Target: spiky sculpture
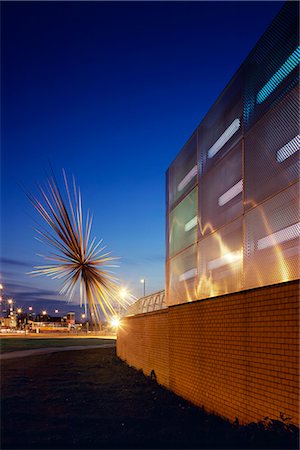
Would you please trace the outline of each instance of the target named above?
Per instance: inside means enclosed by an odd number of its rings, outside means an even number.
[[[31,275],[45,275],[55,279],[64,279],[60,293],[65,295],[71,300],[78,285],[80,294],[80,305],[84,304],[86,311],[89,307],[92,318],[96,323],[100,321],[100,315],[101,309],[106,317],[115,313],[113,305],[122,302],[122,298],[118,294],[118,285],[117,281],[108,268],[115,266],[109,263],[118,258],[110,256],[110,252],[105,252],[105,246],[101,246],[103,240],[96,242],[96,238],[90,239],[92,223],[92,217],[88,211],[84,221],[80,189],[77,188],[73,177],[73,189],[70,190],[65,172],[63,171],[64,183],[67,201],[64,200],[54,177],[49,178],[47,184],[47,190],[39,186],[41,201],[38,197],[28,194],[30,201],[49,227],[45,228],[40,226],[36,230],[39,235],[39,240],[51,246],[56,252],[43,257],[48,261],[52,261],[50,265],[36,266]]]

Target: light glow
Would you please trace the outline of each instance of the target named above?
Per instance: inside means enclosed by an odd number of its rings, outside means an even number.
[[[120,324],[120,319],[118,317],[114,317],[110,320],[112,321],[110,322],[112,327],[117,328],[118,328]]]
[[[260,250],[273,246],[275,246],[282,243],[290,240],[295,239],[300,237],[300,223],[297,223],[282,229],[276,232],[262,238],[258,240],[257,245],[258,250]]]
[[[182,180],[178,185],[177,189],[179,193],[180,192],[190,183],[190,182],[197,174],[197,165],[195,165]]]
[[[13,300],[12,299],[8,299],[8,304],[12,304],[13,302]]]
[[[18,314],[22,313],[22,309],[20,308],[18,308],[17,311]]]
[[[124,300],[128,295],[128,290],[127,292],[126,288],[121,288],[120,291],[120,297]]]
[[[300,146],[300,135],[298,135],[290,141],[280,149],[278,150],[276,155],[277,161],[281,163],[292,155],[299,150]]]
[[[29,308],[29,311],[32,311],[33,307],[32,309],[32,306],[29,306],[28,310]]]
[[[185,231],[187,232],[194,228],[196,225],[197,227],[197,216],[193,217],[190,221],[185,224]]]
[[[212,158],[230,139],[238,130],[240,127],[240,119],[236,118],[231,124],[218,139],[208,151],[208,158]]]
[[[197,268],[193,268],[183,273],[179,276],[179,281],[181,282],[187,280],[191,278],[194,278],[197,274]]]
[[[235,197],[240,193],[242,192],[243,186],[243,182],[241,179],[239,182],[232,186],[232,187],[219,197],[218,202],[219,206],[223,206]]]
[[[300,56],[300,47],[298,47],[288,58],[275,74],[272,77],[263,87],[258,93],[256,98],[256,102],[260,104],[268,98],[268,97],[281,83],[292,71],[299,64]]]
[[[209,270],[212,270],[217,269],[226,265],[234,263],[241,261],[242,257],[242,251],[238,251],[234,252],[230,252],[226,254],[225,254],[221,257],[215,259],[208,262],[207,266]]]
[[[42,312],[42,315],[46,315],[47,313],[46,309],[45,311],[44,309]]]

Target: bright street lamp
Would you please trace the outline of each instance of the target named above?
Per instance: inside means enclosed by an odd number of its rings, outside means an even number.
[[[21,314],[22,313],[22,309],[20,308],[18,308],[17,311],[18,314]]]
[[[120,296],[122,300],[126,299],[124,298],[128,296],[128,292],[126,288],[121,288],[120,291]]]
[[[120,319],[118,317],[114,317],[110,320],[112,321],[110,322],[112,327],[117,328],[118,328],[120,324]]]
[[[145,298],[146,292],[146,286],[145,279],[141,279],[140,281],[143,285],[143,295]]]
[[[45,311],[44,309],[42,312],[42,315],[46,315],[47,313],[46,309]]]

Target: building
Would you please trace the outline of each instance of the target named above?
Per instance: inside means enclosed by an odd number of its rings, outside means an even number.
[[[299,253],[298,248],[300,232],[298,200],[299,158],[300,137],[299,132],[299,77],[298,66],[300,55],[298,43],[296,4],[288,4],[277,17],[221,94],[170,167],[167,173],[167,237],[166,296],[168,305],[206,298],[295,279],[299,278]]]
[[[47,314],[41,314],[37,315],[36,319],[28,321],[27,329],[32,332],[39,333],[46,333],[57,332],[61,333],[73,331],[77,330],[79,328],[75,324],[75,312],[69,312],[66,316],[62,317],[57,316],[53,317]]]
[[[299,234],[299,62],[300,56],[298,22],[299,6],[298,2],[287,2],[211,108],[167,171],[167,183],[166,308],[145,313],[141,304],[137,314],[123,319],[123,326],[118,330],[117,351],[119,356],[148,375],[154,370],[158,382],[194,403],[231,420],[239,419],[240,423],[247,423],[269,417],[279,420],[281,412],[291,418],[292,423],[299,424]]]

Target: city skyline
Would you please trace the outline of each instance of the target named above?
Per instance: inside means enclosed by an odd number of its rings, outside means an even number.
[[[102,238],[113,255],[121,257],[120,266],[115,272],[123,285],[138,297],[144,295],[140,279],[146,279],[148,293],[164,288],[165,236],[165,171],[251,49],[282,6],[282,2],[242,3],[231,2],[217,3],[153,3],[34,3],[2,4],[3,37],[2,76],[3,83],[2,116],[2,180],[2,280],[5,295],[14,297],[18,303],[57,304],[59,285],[50,279],[32,278],[25,274],[43,261],[34,254],[47,252],[34,238],[34,214],[22,188],[35,193],[36,183],[45,181],[51,165],[60,180],[62,167],[70,175],[74,175],[82,192],[84,205],[94,213],[93,237]],[[225,37],[220,42],[210,25],[214,24]],[[244,29],[245,19],[250,23],[254,19],[257,27]]]

